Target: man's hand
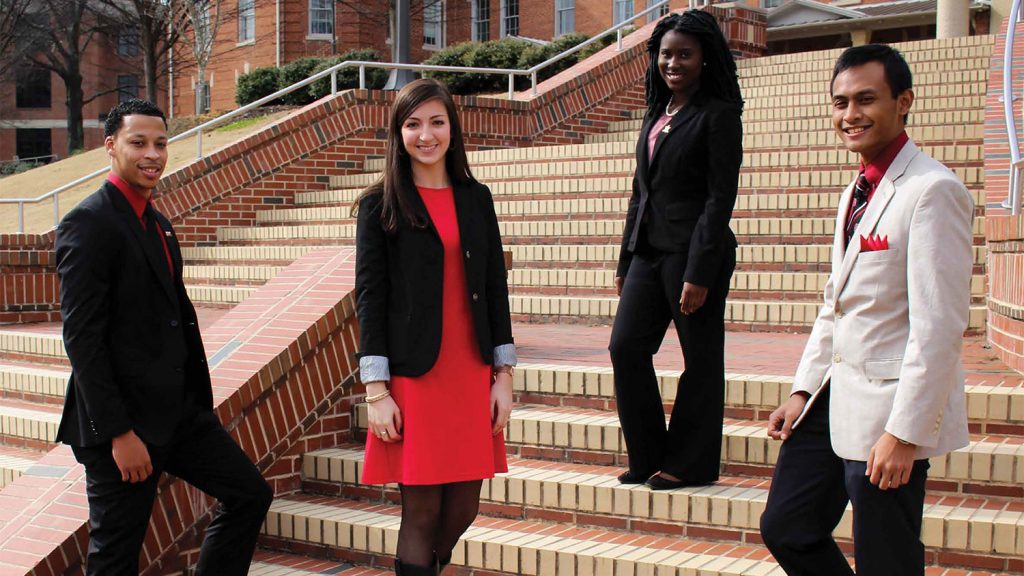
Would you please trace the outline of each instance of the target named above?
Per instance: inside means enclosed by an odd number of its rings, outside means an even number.
[[[798,392],[791,395],[788,400],[777,408],[769,417],[768,434],[771,438],[784,441],[788,439],[791,433],[793,424],[803,412],[808,399],[804,394]]]
[[[132,430],[112,438],[112,456],[122,475],[122,481],[134,483],[145,481],[152,473],[153,469],[147,447]]]
[[[870,482],[881,490],[894,489],[908,483],[914,465],[915,445],[902,443],[892,434],[885,432],[872,448],[867,462],[866,473]]]
[[[623,286],[624,282],[624,278],[621,276],[616,276],[614,279],[614,285],[616,292],[616,296],[621,296]]]
[[[704,303],[706,299],[708,291],[707,287],[701,286],[688,282],[684,282],[683,290],[681,295],[680,304],[680,310],[683,315],[688,315],[697,311]]]

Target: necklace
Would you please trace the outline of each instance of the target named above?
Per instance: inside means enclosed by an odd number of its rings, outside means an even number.
[[[665,110],[665,115],[672,117],[676,115],[681,110],[683,106],[682,106],[673,112],[669,111],[671,107],[674,100],[674,95],[670,97],[670,101],[667,104]]]

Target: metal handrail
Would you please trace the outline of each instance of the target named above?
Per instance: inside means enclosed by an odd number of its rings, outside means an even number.
[[[528,69],[505,69],[361,61],[344,61],[309,77],[237,109],[226,113],[169,139],[168,144],[196,134],[197,159],[203,159],[202,131],[238,116],[328,76],[331,76],[331,95],[337,95],[337,75],[342,69],[359,67],[359,89],[366,89],[366,68],[374,68],[509,75],[508,94],[510,101],[514,96],[514,76],[530,76],[533,96],[537,94],[537,76],[539,71],[579,51],[614,32],[617,36],[616,50],[622,50],[622,29],[668,4],[670,0],[661,0],[643,11],[581,43]],[[19,216],[19,233],[24,233],[24,209],[26,204],[36,204],[53,197],[54,209],[54,226],[59,222],[59,194],[109,171],[109,167],[104,167],[49,192],[34,198],[0,198],[0,204],[17,204]]]
[[[1021,0],[1013,0],[1007,27],[1006,38],[1004,50],[1003,75],[1003,93],[1004,115],[1011,158],[1010,178],[1007,202],[1003,203],[1003,208],[1009,208],[1014,216],[1021,213],[1022,191],[1022,183],[1024,183],[1024,162],[1022,162],[1013,110],[1013,74],[1012,67],[1016,24],[1021,19]]]

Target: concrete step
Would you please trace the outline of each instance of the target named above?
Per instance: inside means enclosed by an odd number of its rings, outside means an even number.
[[[227,284],[238,287],[249,286],[260,286],[273,278],[284,266],[258,265],[216,265],[186,265],[183,269],[183,278],[186,284],[193,286],[204,284],[212,285]]]
[[[505,433],[509,454],[524,458],[625,468],[627,464],[626,451],[617,415],[604,410],[536,405],[516,405]],[[930,460],[929,485],[947,491],[980,494],[1021,498],[1024,494],[1020,486],[1024,481],[1024,439],[1016,437],[973,435],[969,447]],[[770,478],[781,443],[767,437],[765,421],[726,418],[723,429],[722,460],[724,474]],[[364,435],[367,423],[365,403],[356,406],[356,426]]]
[[[570,524],[479,517],[456,546],[451,564],[479,573],[496,574],[580,576],[600,574],[618,575],[637,574],[724,576],[784,576],[761,546],[731,543],[712,546],[703,541],[616,532],[594,528],[583,530]],[[378,558],[395,555],[401,510],[396,506],[374,505],[331,498],[296,495],[274,499],[263,530],[268,539],[282,544],[303,543],[321,547],[325,553],[336,550]]]
[[[527,459],[511,459],[508,473],[485,481],[481,493],[483,513],[494,512],[513,519],[547,518],[569,524],[596,524],[608,528],[682,537],[706,537],[709,529],[714,530],[715,540],[739,542],[758,541],[760,517],[764,511],[771,479],[726,477],[709,486],[683,488],[661,492],[643,486],[620,484],[616,478],[622,468],[582,465]],[[1009,558],[1024,548],[1024,515],[1009,500],[994,498],[960,498],[930,495],[923,513],[922,542],[936,553],[982,553]],[[314,451],[303,455],[304,486],[307,491],[350,496],[373,489],[361,484],[364,452],[360,445]],[[834,534],[837,539],[852,541],[852,509],[848,506]],[[373,501],[394,501],[399,493],[396,485],[387,485]]]
[[[48,450],[54,443],[58,425],[60,421],[62,407],[58,406],[30,403],[0,398],[0,444],[32,450]]]
[[[41,452],[14,448],[7,446],[0,446],[0,489],[11,483],[19,477],[34,464],[44,454]]]
[[[70,371],[61,367],[51,366],[21,362],[0,361],[0,394],[4,398],[30,402],[62,404],[68,383]]]

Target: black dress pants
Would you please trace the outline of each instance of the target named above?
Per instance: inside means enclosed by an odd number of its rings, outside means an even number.
[[[679,309],[687,258],[685,253],[634,256],[625,279],[613,327],[609,348],[613,367],[618,415],[629,458],[629,469],[637,475],[647,475],[661,471],[694,484],[715,482],[719,476],[724,404],[724,314],[730,279],[735,267],[735,248],[727,248],[714,284],[710,286],[704,305],[692,314],[684,316]],[[669,424],[666,430],[663,405],[654,368],[653,357],[660,347],[670,322],[674,323],[685,361],[685,369],[680,377]]]
[[[817,399],[800,425],[781,446],[765,510],[761,519],[761,534],[766,545],[789,576],[852,576],[854,572],[833,539],[832,532],[840,521],[848,502],[852,502],[856,574],[863,576],[924,576],[924,548],[920,537],[928,460],[915,461],[909,484],[883,491],[871,484],[865,474],[867,462],[842,459],[832,451],[829,430],[829,392],[826,388]]]
[[[182,419],[172,440],[168,445],[158,447],[147,444],[154,471],[147,480],[137,483],[124,482],[112,456],[110,443],[85,448],[73,447],[75,457],[85,468],[90,517],[90,540],[85,574],[92,576],[138,576],[141,549],[153,507],[159,478],[164,471],[179,477],[219,501],[219,510],[207,529],[196,570],[198,576],[242,576],[248,573],[258,534],[273,497],[273,491],[247,456],[229,435],[211,410],[196,410]]]

